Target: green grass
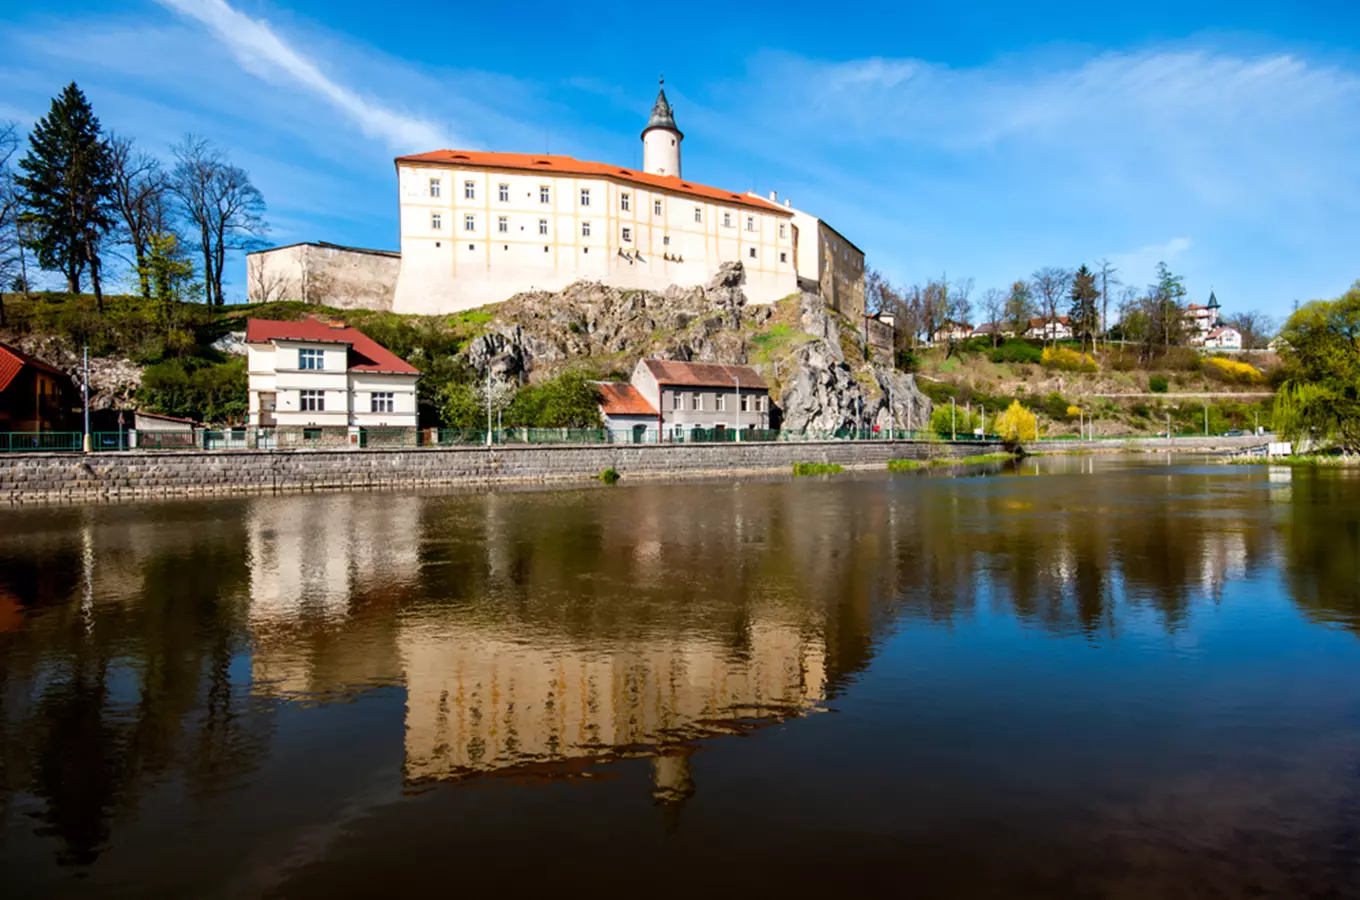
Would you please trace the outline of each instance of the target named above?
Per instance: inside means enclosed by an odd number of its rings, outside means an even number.
[[[926,464],[921,461],[912,459],[895,459],[888,462],[887,467],[889,471],[895,472],[916,470],[924,467]]]
[[[811,463],[803,462],[793,464],[793,474],[796,476],[803,476],[833,474],[837,474],[843,472],[843,468],[840,464],[822,463]]]
[[[597,477],[603,484],[610,485],[616,484],[620,480],[621,476],[616,470],[611,467],[602,471]]]
[[[945,467],[980,464],[1010,460],[1014,458],[1011,454],[998,452],[964,457],[935,457],[928,460],[900,459],[888,461],[888,470],[896,472],[917,470],[924,468]]]
[[[1250,456],[1232,457],[1225,460],[1226,464],[1241,465],[1283,465],[1304,467],[1344,468],[1360,466],[1360,455],[1289,455],[1272,457],[1260,456]]]

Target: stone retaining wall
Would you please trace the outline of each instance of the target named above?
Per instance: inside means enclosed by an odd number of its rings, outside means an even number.
[[[231,494],[298,491],[587,480],[612,467],[626,479],[789,471],[795,462],[832,462],[848,468],[884,467],[890,459],[977,455],[1001,450],[998,443],[871,441],[851,441],[703,444],[527,446],[344,450],[242,451],[136,451],[85,455],[66,453],[0,453],[0,502],[22,503],[124,499],[162,496]]]

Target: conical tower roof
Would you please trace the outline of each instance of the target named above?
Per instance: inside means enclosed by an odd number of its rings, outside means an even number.
[[[674,131],[680,136],[680,132],[675,122],[673,109],[669,103],[664,92],[664,78],[661,78],[659,91],[648,122],[642,133],[644,135],[649,131],[655,128],[662,128]]]
[[[1219,304],[1213,291],[1211,289],[1211,294],[1207,304],[1207,308],[1220,308],[1220,304]]]

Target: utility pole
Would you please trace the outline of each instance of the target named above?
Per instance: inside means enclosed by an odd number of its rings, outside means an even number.
[[[895,368],[890,373],[889,395],[890,415],[890,419],[889,440],[895,439],[895,426],[896,422],[895,415]]]
[[[956,408],[955,398],[951,397],[951,428],[952,440],[957,441]]]
[[[89,413],[89,369],[88,346],[84,346],[83,351],[83,373],[82,386],[84,415],[82,450],[86,453],[92,452],[92,436],[90,432]]]
[[[1208,408],[1207,403],[1204,406],[1204,434],[1207,438],[1209,434],[1208,413]]]
[[[735,393],[736,437],[736,441],[741,442],[740,396],[740,385],[738,376],[733,377],[735,389]]]
[[[492,402],[492,380],[491,375],[490,360],[488,359],[486,388],[487,408],[487,434],[486,443],[489,448],[492,444],[493,437]]]

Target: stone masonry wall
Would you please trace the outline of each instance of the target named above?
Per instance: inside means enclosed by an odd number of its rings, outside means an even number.
[[[965,456],[999,451],[1000,445],[972,442],[955,444],[879,440],[818,442],[636,445],[520,446],[347,450],[245,451],[157,451],[94,454],[44,453],[0,454],[0,502],[58,502],[186,495],[202,495],[375,488],[402,488],[430,485],[470,485],[587,480],[612,467],[626,479],[790,471],[794,462],[835,463],[848,468],[884,467],[889,460],[940,455]]]

